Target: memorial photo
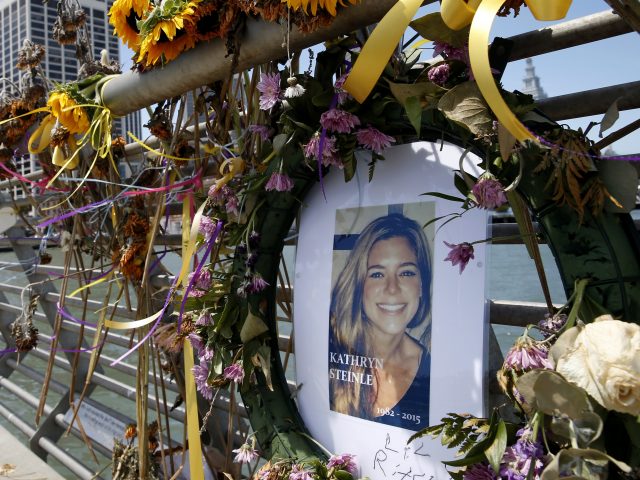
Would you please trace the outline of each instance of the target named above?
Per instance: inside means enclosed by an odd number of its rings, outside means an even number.
[[[431,286],[432,280],[431,255],[434,229],[422,227],[434,216],[435,209],[433,201],[408,204],[344,209],[336,211],[329,331],[328,375],[330,408],[336,412],[371,421],[415,431],[427,427],[429,419],[431,310]]]

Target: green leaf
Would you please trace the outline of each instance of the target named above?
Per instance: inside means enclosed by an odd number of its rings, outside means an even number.
[[[422,101],[428,102],[430,98],[436,98],[447,91],[431,82],[425,82],[406,84],[408,83],[396,83],[389,81],[388,82],[391,92],[400,104],[405,105],[408,99],[412,97],[416,97]]]
[[[343,171],[345,182],[349,182],[355,174],[356,168],[356,160],[355,156],[352,151],[348,154],[343,156],[343,164],[344,166]]]
[[[613,126],[619,118],[618,102],[621,98],[617,98],[610,106],[605,113],[603,118],[600,124],[599,136],[602,137],[603,132],[607,130]]]
[[[466,199],[457,197],[439,192],[426,192],[419,195],[424,196],[433,196],[446,200],[463,203],[467,200]]]
[[[333,476],[338,480],[353,480],[353,476],[348,472],[343,470],[337,470],[333,472]]]
[[[422,114],[422,108],[418,97],[409,97],[404,104],[405,109],[410,122],[416,131],[417,135],[420,135]]]
[[[560,374],[552,371],[541,371],[533,387],[535,399],[535,403],[537,410],[549,415],[553,415],[558,413],[566,415],[573,419],[581,417],[584,411],[591,411],[591,405],[584,390],[567,382]],[[520,385],[518,381],[516,389]]]
[[[470,25],[460,30],[452,30],[445,24],[440,13],[436,12],[422,17],[411,22],[410,26],[424,38],[429,40],[443,42],[459,48],[463,47],[468,43],[470,28]]]
[[[464,82],[445,93],[440,99],[438,103],[438,109],[450,120],[466,128],[475,135],[480,136],[489,135],[493,134],[493,118],[475,82]]]
[[[491,445],[484,452],[487,459],[497,475],[500,468],[500,464],[507,445],[507,431],[505,423],[501,418],[498,424],[496,435]]]
[[[259,317],[253,314],[249,308],[249,312],[247,316],[240,332],[240,336],[242,343],[246,343],[258,336],[268,331],[268,328],[264,321]]]

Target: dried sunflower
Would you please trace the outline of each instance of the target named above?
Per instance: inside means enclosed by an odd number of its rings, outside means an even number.
[[[333,16],[337,16],[337,5],[345,6],[345,0],[282,0],[282,3],[286,3],[288,7],[294,10],[301,10],[307,13],[310,6],[311,11],[311,15],[315,16],[318,12],[318,8],[325,10]],[[349,3],[356,4],[358,0],[348,0]]]
[[[141,22],[140,29],[141,43],[138,57],[136,61],[147,66],[155,65],[162,58],[166,61],[170,61],[178,57],[183,51],[193,48],[197,40],[185,28],[185,24],[193,23],[196,6],[203,0],[167,0],[151,11],[146,19]]]
[[[109,12],[109,22],[114,28],[114,33],[121,38],[124,43],[132,49],[137,50],[139,43],[139,31],[137,23],[145,17],[150,10],[151,5],[149,0],[116,0],[111,8]]]

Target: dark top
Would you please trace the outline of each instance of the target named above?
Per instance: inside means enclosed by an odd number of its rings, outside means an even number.
[[[427,427],[429,423],[430,375],[430,355],[424,347],[419,367],[413,382],[405,394],[396,405],[383,415],[374,417],[373,421],[414,431],[417,431]]]

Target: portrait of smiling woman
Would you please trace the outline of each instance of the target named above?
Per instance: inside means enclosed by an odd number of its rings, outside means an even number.
[[[360,232],[332,289],[330,312],[329,357],[329,387],[330,407],[333,411],[381,423],[416,431],[428,426],[430,374],[430,307],[431,277],[429,247],[425,233],[418,222],[400,213],[391,213],[374,219]]]

